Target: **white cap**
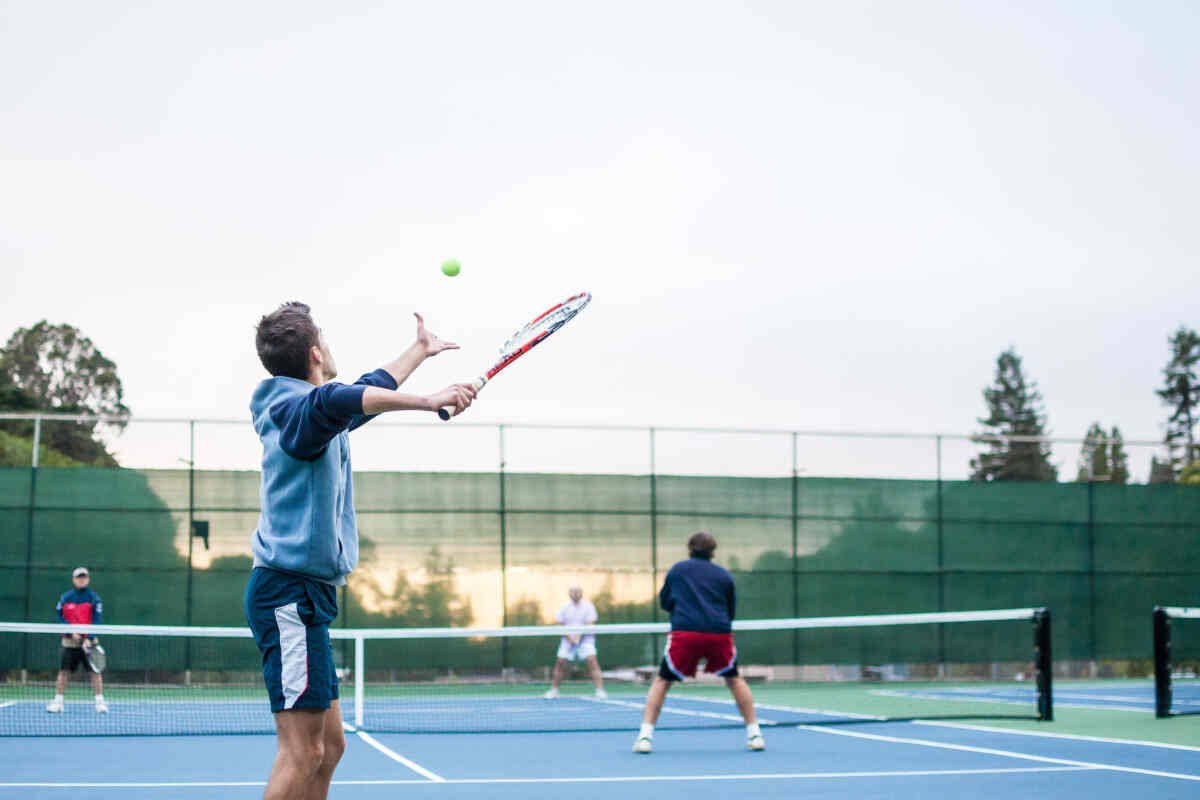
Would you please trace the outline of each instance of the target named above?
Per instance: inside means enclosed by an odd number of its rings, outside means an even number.
[[[72,574],[73,577],[85,576],[89,575],[88,568],[81,566],[75,569]]]

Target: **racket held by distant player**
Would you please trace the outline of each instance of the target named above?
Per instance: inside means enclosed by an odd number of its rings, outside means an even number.
[[[90,669],[97,674],[101,674],[106,666],[106,653],[102,646],[97,642],[89,642],[85,640],[83,647],[84,657]]]
[[[591,293],[581,292],[553,306],[536,317],[529,323],[510,336],[501,348],[499,358],[495,364],[483,375],[470,383],[478,391],[501,371],[548,337],[576,316],[591,300]],[[444,406],[437,411],[441,420],[449,420],[454,413],[454,406]]]

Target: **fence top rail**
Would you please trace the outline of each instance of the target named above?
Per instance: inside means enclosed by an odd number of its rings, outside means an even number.
[[[538,637],[582,633],[603,634],[664,634],[670,631],[669,622],[616,624],[511,626],[495,628],[330,628],[330,637],[336,639],[409,639],[511,637]],[[974,611],[745,620],[733,622],[734,631],[791,630],[839,627],[861,627],[1034,619],[1041,607]],[[253,638],[249,628],[228,627],[112,625],[0,622],[0,632],[61,634],[70,633],[134,636],[183,636],[205,638]]]
[[[813,438],[846,438],[969,441],[979,443],[1044,443],[1082,444],[1088,441],[1081,437],[1036,436],[980,433],[824,430],[775,428],[687,427],[649,425],[624,425],[601,423],[546,423],[523,421],[455,421],[455,427],[520,430],[585,430],[660,433],[771,435]],[[127,417],[49,412],[0,412],[0,420],[91,422],[125,425],[131,423],[249,425],[249,418]],[[418,427],[441,428],[441,424],[430,421],[421,422],[384,419],[373,424],[394,427]],[[1129,446],[1163,446],[1163,441],[1144,439],[1123,439],[1122,444]]]

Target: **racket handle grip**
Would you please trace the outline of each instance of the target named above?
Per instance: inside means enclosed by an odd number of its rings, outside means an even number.
[[[444,421],[448,421],[454,413],[455,407],[453,405],[442,407],[438,409],[437,413],[440,419]],[[487,382],[486,378],[480,377],[469,383],[478,392]]]

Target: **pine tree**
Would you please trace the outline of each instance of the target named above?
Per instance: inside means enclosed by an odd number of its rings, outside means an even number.
[[[1076,481],[1083,482],[1099,480],[1122,484],[1128,483],[1128,458],[1124,448],[1122,436],[1118,428],[1114,426],[1110,433],[1106,433],[1099,423],[1094,423],[1087,432],[1081,451]]]
[[[1185,465],[1200,460],[1200,447],[1194,439],[1194,428],[1197,417],[1200,413],[1200,379],[1197,375],[1197,367],[1200,363],[1200,334],[1181,326],[1170,339],[1171,357],[1163,371],[1164,377],[1164,388],[1156,392],[1164,404],[1173,408],[1167,422],[1164,440],[1168,455],[1167,462],[1174,480]]]
[[[1046,435],[1046,416],[1041,395],[1035,382],[1029,381],[1023,372],[1021,359],[1012,347],[998,356],[994,383],[983,392],[989,416],[977,420],[989,429],[983,436],[1009,436],[1038,437]],[[989,481],[1057,481],[1057,469],[1050,463],[1051,449],[1048,442],[1040,441],[1015,441],[1001,439],[986,441],[989,449],[970,461],[972,480]]]

